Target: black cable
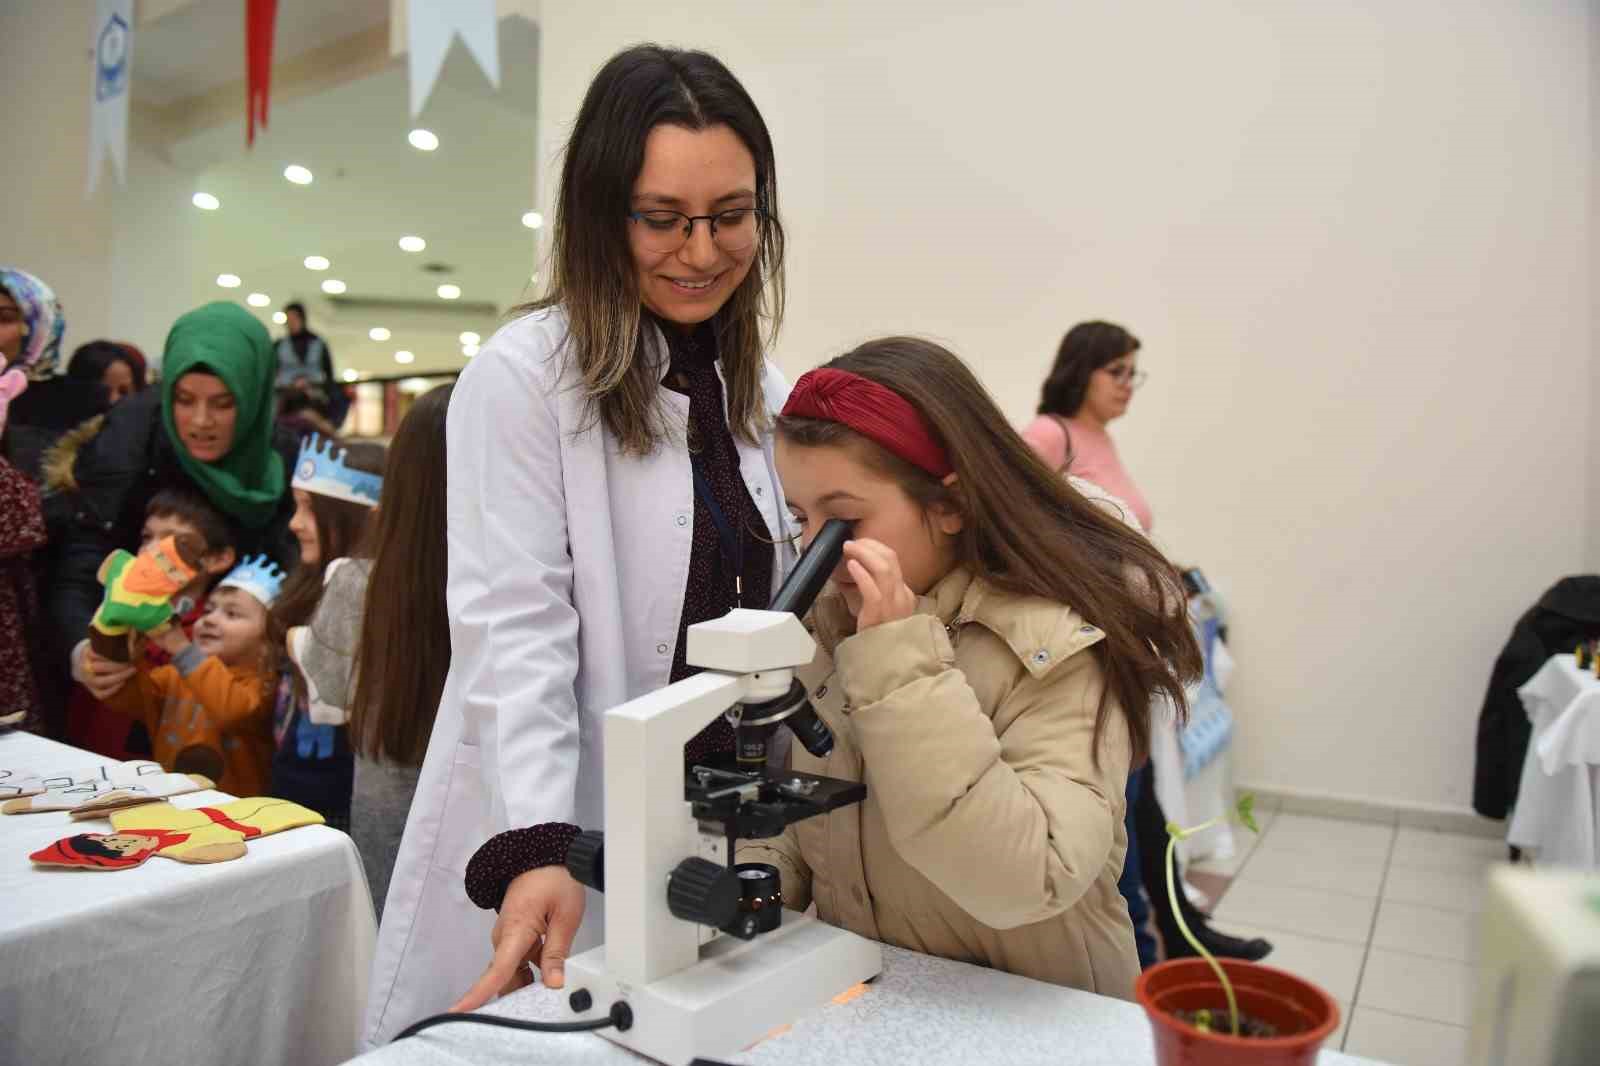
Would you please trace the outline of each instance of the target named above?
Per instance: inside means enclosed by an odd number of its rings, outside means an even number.
[[[624,1031],[631,1028],[633,1020],[631,1008],[625,1003],[620,1001],[613,1004],[608,1017],[575,1022],[537,1022],[479,1013],[447,1013],[435,1015],[418,1021],[397,1035],[391,1043],[410,1037],[433,1026],[453,1022],[469,1022],[529,1031],[551,1033],[569,1033],[593,1031],[614,1027]]]

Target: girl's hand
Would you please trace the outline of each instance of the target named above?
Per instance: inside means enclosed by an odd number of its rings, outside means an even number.
[[[906,618],[915,613],[917,596],[904,582],[896,553],[886,545],[870,538],[847,541],[843,550],[848,572],[855,583],[861,604],[857,617],[857,631],[861,632],[873,626]]]
[[[118,663],[97,655],[85,639],[75,648],[72,657],[72,677],[85,687],[96,700],[104,701],[117,693],[135,676],[136,668],[133,663]]]

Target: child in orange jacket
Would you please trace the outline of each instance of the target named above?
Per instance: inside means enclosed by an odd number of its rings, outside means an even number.
[[[144,722],[152,737],[154,758],[170,771],[205,774],[222,790],[241,797],[261,795],[266,791],[273,747],[270,697],[283,635],[272,633],[269,609],[281,586],[284,573],[263,556],[247,559],[219,583],[208,599],[206,611],[195,627],[193,643],[177,626],[152,639],[172,656],[171,664],[153,668],[141,664],[135,678],[107,700],[107,706]]]

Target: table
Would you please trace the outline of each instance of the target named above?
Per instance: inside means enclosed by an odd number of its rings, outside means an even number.
[[[1507,838],[1509,845],[1534,850],[1537,863],[1600,870],[1600,747],[1600,680],[1590,671],[1579,671],[1573,654],[1557,654],[1517,691],[1533,726]]]
[[[322,826],[305,827],[253,841],[245,858],[223,864],[190,865],[154,856],[140,868],[111,872],[37,869],[27,854],[73,832],[109,830],[105,819],[73,823],[64,812],[0,817],[0,1063],[55,1064],[288,1064],[312,1066],[341,1062],[356,1051],[375,934],[373,910],[361,861],[348,836]],[[0,730],[0,767],[47,772],[106,764],[112,760],[26,733]],[[173,798],[175,806],[194,807],[232,800],[226,793],[207,791]]]
[[[832,1004],[798,1019],[792,1026],[726,1061],[748,1066],[969,1066],[975,1063],[1005,1063],[1011,1066],[1139,1066],[1155,1062],[1149,1022],[1138,1005],[885,945],[883,975],[852,1001]],[[463,1023],[440,1026],[355,1059],[351,1066],[528,1066],[547,1063],[639,1066],[650,1061],[595,1034],[545,1034]],[[533,986],[491,1004],[490,1012],[523,1019],[571,1021],[565,992]],[[1324,1050],[1318,1066],[1358,1066],[1373,1061]]]

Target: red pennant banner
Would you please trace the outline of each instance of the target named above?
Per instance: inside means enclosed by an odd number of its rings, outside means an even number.
[[[247,0],[246,17],[247,113],[247,144],[252,146],[258,121],[263,130],[267,127],[270,90],[270,79],[277,0]]]

